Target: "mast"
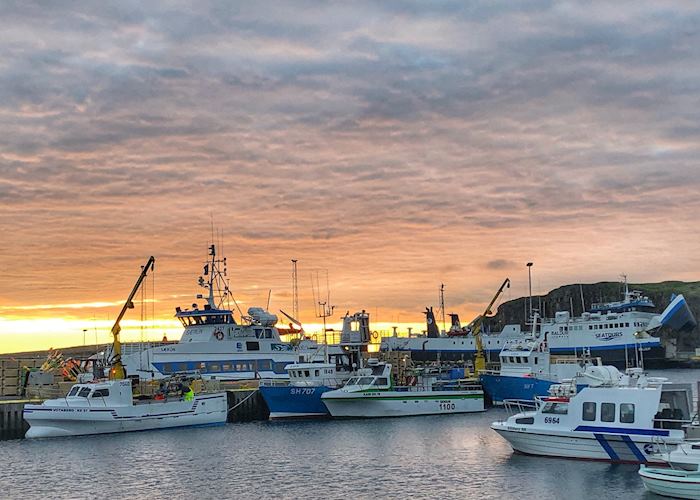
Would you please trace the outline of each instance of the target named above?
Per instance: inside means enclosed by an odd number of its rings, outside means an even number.
[[[299,305],[298,288],[297,259],[291,259],[292,265],[292,315],[295,319],[299,320]]]
[[[109,375],[109,380],[120,380],[126,378],[126,372],[121,359],[121,343],[119,337],[121,329],[120,323],[127,310],[135,307],[132,300],[138,291],[142,283],[149,271],[154,269],[155,258],[151,255],[145,266],[142,267],[141,273],[134,286],[125,303],[117,317],[111,331],[113,336],[112,359]]]
[[[440,290],[440,296],[439,298],[440,302],[440,306],[442,318],[443,328],[443,334],[445,333],[446,329],[445,309],[444,294],[445,287],[444,283],[441,283]]]

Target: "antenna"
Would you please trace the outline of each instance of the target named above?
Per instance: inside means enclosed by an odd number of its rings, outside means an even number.
[[[269,289],[268,294],[267,302],[266,311],[269,311],[271,295],[271,289]]]
[[[299,305],[298,288],[297,259],[291,259],[292,265],[292,316],[297,320],[299,320]]]
[[[443,332],[447,331],[446,330],[445,308],[444,297],[444,293],[445,287],[444,283],[441,283],[439,300],[443,326]]]
[[[323,326],[324,344],[327,344],[327,337],[326,318],[332,316],[335,306],[330,305],[330,294],[329,285],[328,270],[325,270],[326,274],[327,290],[325,302],[321,300],[321,295],[319,279],[319,272],[318,269],[315,273],[316,282],[314,287],[314,274],[311,275],[312,291],[316,312],[316,318],[323,318]],[[316,301],[318,296],[318,303]]]

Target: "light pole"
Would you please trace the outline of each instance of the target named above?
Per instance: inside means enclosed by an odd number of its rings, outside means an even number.
[[[531,275],[531,267],[533,266],[533,262],[529,262],[527,263],[528,273],[529,297],[529,312],[530,320],[532,317],[532,296]]]

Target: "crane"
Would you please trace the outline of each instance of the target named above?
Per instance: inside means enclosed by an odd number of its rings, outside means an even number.
[[[121,359],[121,344],[119,339],[119,335],[121,330],[120,323],[128,308],[133,310],[134,306],[132,300],[138,291],[143,281],[146,277],[149,271],[154,269],[155,257],[151,255],[145,266],[142,267],[141,273],[134,286],[125,303],[117,317],[111,331],[113,338],[113,342],[111,364],[109,375],[109,380],[120,380],[126,378],[126,371]]]
[[[481,331],[484,319],[492,313],[491,308],[505,289],[510,287],[510,282],[509,278],[506,278],[486,308],[485,312],[474,320],[470,326],[475,339],[476,352],[474,360],[474,373],[477,377],[481,371],[485,370],[486,366],[486,362],[483,350],[483,345],[481,337]]]

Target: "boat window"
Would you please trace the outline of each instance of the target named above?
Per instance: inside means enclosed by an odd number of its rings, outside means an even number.
[[[163,365],[163,369],[162,372],[167,374],[168,373],[172,373],[172,366],[170,363],[166,363]]]
[[[516,424],[534,424],[534,417],[525,417],[521,418],[517,418],[516,420]]]
[[[536,355],[534,358],[534,364],[538,364],[538,358]]]
[[[220,370],[220,366],[217,362],[217,364],[213,363],[211,363],[210,362],[208,371],[211,372],[219,372]]]
[[[200,362],[200,369],[203,370],[206,368],[206,363],[204,362]]]
[[[625,327],[629,327],[631,325],[627,322],[625,322]]]
[[[308,370],[304,370],[304,374],[306,377],[310,377],[310,371]]]
[[[256,338],[261,338],[263,330],[259,328],[255,328],[254,331]]]
[[[271,339],[272,337],[273,339],[273,334],[272,329],[268,328],[266,328],[265,331],[265,338]]]
[[[87,398],[89,394],[91,391],[91,389],[86,387],[82,387],[77,395],[79,397],[83,397]]]
[[[595,421],[596,415],[596,402],[583,402],[583,412],[582,419],[585,421]]]
[[[510,362],[513,363],[515,362],[514,359],[515,358],[511,356],[510,358]]]
[[[373,377],[361,377],[357,383],[357,385],[370,385],[374,379]]]
[[[601,421],[606,422],[615,422],[615,403],[601,403]]]
[[[260,347],[259,342],[253,342],[249,341],[247,342],[246,343],[246,349],[249,351],[259,351],[260,349]]]
[[[554,414],[568,414],[568,402],[546,402],[544,407],[541,413]]]
[[[378,385],[385,386],[389,385],[388,380],[386,377],[379,377],[381,378],[377,378],[374,385]]]
[[[81,388],[78,386],[73,386],[68,395],[69,396],[75,396],[78,391]]]
[[[186,363],[179,363],[179,370],[182,371],[187,371],[188,369],[188,364]]]
[[[358,378],[354,377],[352,377],[347,381],[346,385],[356,385]]]
[[[593,329],[592,325],[588,325],[588,329],[590,330]]]
[[[105,388],[101,389],[96,389],[92,395],[91,397],[95,398],[96,397],[108,397],[109,395],[109,389]]]
[[[320,372],[317,368],[314,372],[315,377],[319,377],[320,376]]]
[[[226,372],[231,371],[231,364],[227,363],[224,363],[222,366],[222,371]]]
[[[262,370],[269,370],[271,369],[270,362],[269,360],[261,360],[263,361],[259,361],[259,369]]]
[[[620,423],[634,423],[635,417],[635,405],[630,403],[620,403]]]

